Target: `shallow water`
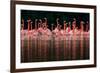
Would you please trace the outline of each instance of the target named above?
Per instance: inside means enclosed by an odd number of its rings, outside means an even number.
[[[20,36],[24,38],[21,38],[21,62],[38,62],[53,61],[62,61],[67,60],[65,61],[70,60],[84,60],[89,59],[89,34],[85,35],[86,34],[78,35],[68,35],[70,34],[63,36],[57,36],[51,35],[53,36],[37,35],[36,36],[30,35],[22,35]]]

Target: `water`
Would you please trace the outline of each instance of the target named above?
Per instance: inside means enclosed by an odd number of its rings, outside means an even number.
[[[57,36],[51,35],[53,36],[39,35],[31,35],[30,33],[26,34],[25,33],[21,35],[21,62],[25,63],[28,62],[40,62],[55,61],[60,61],[75,60],[84,60],[89,59],[89,34],[73,35],[68,34],[64,36]]]

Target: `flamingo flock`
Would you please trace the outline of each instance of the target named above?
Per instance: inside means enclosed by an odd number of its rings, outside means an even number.
[[[22,23],[21,26],[22,24],[21,31],[21,39],[26,38],[24,37],[31,36],[33,38],[38,38],[40,36],[44,38],[42,39],[49,39],[53,37],[57,37],[55,38],[60,37],[62,38],[68,35],[72,36],[75,35],[79,35],[77,36],[82,35],[88,36],[89,34],[89,27],[88,29],[89,25],[87,25],[86,26],[86,31],[84,31],[84,23],[85,25],[84,21],[80,21],[80,29],[78,29],[78,27],[76,25],[76,19],[73,20],[72,25],[72,30],[71,27],[71,22],[66,23],[66,21],[62,22],[64,23],[63,26],[64,25],[63,29],[61,29],[62,25],[60,25],[60,23],[58,22],[59,18],[58,20],[57,18],[57,25],[54,30],[52,25],[51,29],[53,30],[51,30],[49,29],[47,23],[47,18],[44,18],[45,20],[43,23],[41,19],[39,19],[39,23],[37,23],[37,18],[35,21],[35,25],[34,23],[35,28],[33,30],[32,27],[32,23],[33,23],[31,19],[27,20],[28,24],[28,29],[24,29],[25,24],[24,23],[24,19],[22,19]],[[88,24],[88,22],[86,23]]]

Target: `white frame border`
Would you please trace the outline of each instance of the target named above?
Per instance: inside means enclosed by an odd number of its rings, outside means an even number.
[[[16,69],[33,68],[50,67],[65,66],[70,66],[81,65],[85,65],[94,64],[94,9],[79,8],[65,7],[60,7],[46,6],[41,6],[37,5],[39,6],[35,5],[26,5],[16,4],[15,9],[16,13],[15,11],[15,15],[16,19],[15,17],[16,21],[15,19],[16,33],[16,47],[15,45],[16,50],[15,48],[16,54]],[[67,12],[77,12],[86,13],[90,13],[90,60],[86,60],[74,61],[64,61],[50,62],[46,62],[32,63],[19,63],[21,62],[20,55],[21,54],[20,49],[20,18],[21,14],[20,11],[21,9],[30,10],[35,10],[48,11],[52,11]]]

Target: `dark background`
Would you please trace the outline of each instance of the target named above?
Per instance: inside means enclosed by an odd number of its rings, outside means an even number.
[[[24,25],[25,23],[24,28],[25,29],[27,29],[27,22],[28,18],[32,18],[31,19],[33,22],[32,26],[34,30],[35,19],[42,19],[43,21],[43,18],[47,18],[48,23],[46,24],[48,24],[48,28],[51,29],[51,24],[54,24],[54,27],[56,27],[56,19],[59,18],[59,21],[62,26],[63,29],[63,23],[64,19],[68,24],[68,22],[72,22],[73,20],[73,18],[75,18],[77,22],[77,27],[80,28],[80,24],[79,26],[80,21],[84,21],[85,22],[84,26],[85,28],[86,22],[87,20],[89,23],[89,13],[82,13],[68,12],[60,12],[46,11],[41,11],[27,10],[21,10],[21,20],[23,17],[24,21]]]

